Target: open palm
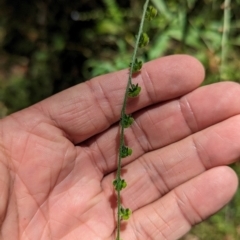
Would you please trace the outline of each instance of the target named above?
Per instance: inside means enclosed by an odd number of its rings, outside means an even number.
[[[133,126],[126,131],[126,142],[133,150],[133,155],[123,160],[123,176],[129,186],[122,191],[122,204],[133,211],[132,217],[122,225],[122,238],[128,240],[165,239],[172,240],[180,238],[195,224],[201,221],[221,208],[230,200],[237,188],[237,176],[227,165],[235,161],[240,156],[240,87],[233,83],[221,83],[198,88],[204,77],[203,67],[193,57],[177,55],[163,58],[145,64],[140,74],[133,80],[143,88],[140,96],[129,101],[127,110],[135,119]],[[11,115],[0,121],[0,186],[1,194],[0,203],[1,239],[13,240],[20,239],[38,240],[59,239],[82,240],[115,239],[116,221],[116,199],[112,184],[116,171],[119,131],[118,122],[127,79],[127,69],[119,72],[101,76],[71,88],[26,109]]]

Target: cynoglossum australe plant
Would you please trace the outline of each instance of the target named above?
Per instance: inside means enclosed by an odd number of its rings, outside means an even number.
[[[122,220],[128,220],[131,214],[131,210],[124,207],[121,201],[121,190],[127,187],[127,182],[121,176],[121,165],[122,159],[131,155],[133,150],[126,145],[124,139],[125,129],[129,127],[133,124],[134,120],[132,116],[126,114],[127,99],[132,97],[136,97],[140,94],[141,88],[139,85],[132,82],[133,74],[137,72],[141,71],[142,66],[143,62],[137,59],[137,52],[139,47],[141,48],[146,46],[149,42],[149,38],[147,34],[143,30],[145,20],[152,20],[157,14],[157,10],[153,7],[149,6],[149,0],[146,0],[143,9],[143,13],[141,19],[139,30],[137,35],[134,49],[131,62],[129,66],[129,73],[128,80],[123,101],[121,112],[120,125],[120,142],[118,158],[116,179],[113,181],[113,185],[117,193],[117,225],[116,240],[120,240],[120,226]]]

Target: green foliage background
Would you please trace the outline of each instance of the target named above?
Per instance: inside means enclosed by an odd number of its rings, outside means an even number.
[[[0,117],[28,106],[64,89],[84,81],[98,75],[128,67],[131,57],[136,33],[139,23],[144,0],[77,0],[68,1],[60,0],[56,1],[48,0],[23,0],[19,1],[7,0],[0,0]],[[192,55],[199,59],[204,65],[206,69],[206,79],[204,84],[227,80],[240,82],[240,0],[232,1],[229,9],[230,17],[228,21],[229,32],[226,36],[226,43],[222,45],[224,14],[225,9],[224,1],[214,0],[188,0],[184,1],[170,0],[152,0],[152,4],[158,9],[159,15],[152,23],[146,26],[152,42],[143,56],[143,60],[147,61],[161,56],[179,53],[184,53]],[[240,191],[238,191],[232,202],[224,209],[203,223],[195,227],[192,232],[186,235],[183,239],[188,240],[206,239],[210,240],[221,239],[230,240],[240,239]],[[239,176],[240,170],[239,165],[233,165]]]

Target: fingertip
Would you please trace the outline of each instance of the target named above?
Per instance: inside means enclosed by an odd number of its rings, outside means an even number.
[[[239,181],[238,176],[234,170],[231,167],[227,166],[221,166],[215,169],[218,171],[217,174],[220,183],[219,185],[219,189],[223,188],[222,187],[221,185],[223,185],[228,189],[228,193],[229,199],[227,199],[227,202],[234,196],[238,189]]]
[[[211,169],[198,176],[191,181],[186,184],[175,191],[181,200],[180,203],[185,202],[185,204],[180,204],[182,208],[182,211],[187,212],[186,216],[189,222],[193,225],[207,218],[218,211],[228,203],[232,198],[236,192],[238,187],[238,179],[236,174],[230,167],[226,166],[220,166]]]
[[[238,179],[237,175],[233,169],[228,166],[221,166],[213,168],[206,172],[206,182],[208,186],[205,185],[205,190],[203,190],[203,195],[204,193],[205,197],[203,197],[203,204],[199,205],[199,209],[201,210],[203,218],[206,218],[213,214],[222,208],[231,201],[231,200],[234,196],[238,188]]]
[[[209,202],[209,205],[215,206],[216,209],[218,204],[219,204],[218,208],[220,209],[222,207],[230,201],[236,192],[238,187],[238,179],[237,175],[233,169],[231,167],[227,166],[218,166],[220,167],[215,167],[205,172],[204,174],[197,177],[195,178],[197,179],[196,184],[199,188],[197,189],[200,189],[205,197],[205,201]]]
[[[145,74],[143,72],[143,79],[146,83],[150,79],[156,91],[160,87],[166,89],[164,99],[167,96],[179,95],[180,96],[189,92],[193,90],[199,86],[203,81],[205,77],[205,71],[203,66],[199,60],[189,55],[172,55],[168,56],[165,56],[149,62],[144,65]],[[159,79],[156,81],[152,81],[152,79]]]

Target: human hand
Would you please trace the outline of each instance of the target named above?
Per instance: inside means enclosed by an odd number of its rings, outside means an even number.
[[[133,150],[133,154],[123,160],[123,176],[129,186],[121,192],[123,205],[134,211],[130,219],[123,226],[121,237],[126,240],[165,239],[171,240],[178,239],[190,230],[191,226],[201,221],[217,211],[231,199],[236,190],[238,181],[235,173],[227,165],[236,161],[240,154],[240,88],[238,84],[226,82],[197,88],[204,78],[204,71],[199,62],[189,56],[177,55],[162,58],[145,64],[141,72],[133,81],[143,87],[139,97],[129,100],[127,111],[132,114],[136,121],[126,132],[126,142]],[[39,240],[58,239],[105,240],[115,239],[116,217],[116,200],[112,182],[116,173],[120,111],[127,80],[127,69],[119,72],[98,77],[90,81],[75,86],[26,109],[13,114],[0,121],[0,183],[1,197],[0,201],[1,239],[13,240],[20,239]]]

